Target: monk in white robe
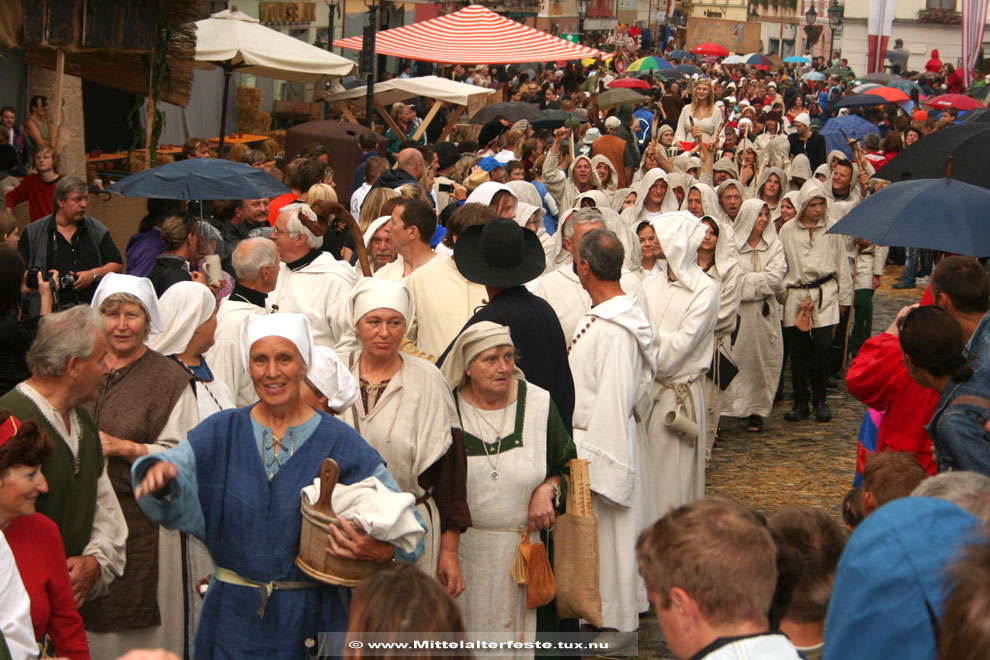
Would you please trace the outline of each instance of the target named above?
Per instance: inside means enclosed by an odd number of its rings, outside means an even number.
[[[597,208],[579,210],[569,218],[561,231],[563,235],[563,246],[572,256],[572,261],[539,278],[533,292],[548,302],[558,316],[565,339],[573,336],[583,315],[591,309],[591,298],[581,284],[574,266],[577,260],[577,252],[581,237],[590,230],[606,228],[603,216]],[[620,279],[620,285],[625,293],[634,297],[645,313],[646,305],[642,284],[636,275],[628,271],[624,271]]]
[[[644,400],[653,377],[656,356],[653,335],[646,317],[632,296],[625,295],[619,283],[622,259],[622,248],[613,232],[593,229],[582,240],[581,245],[605,254],[608,268],[595,274],[585,258],[576,264],[582,283],[589,292],[593,306],[581,320],[570,344],[569,360],[576,391],[573,431],[578,456],[588,460],[594,509],[598,517],[600,560],[599,582],[602,600],[603,627],[625,632],[637,630],[638,614],[646,608],[645,590],[637,573],[634,547],[639,527],[640,459],[638,455],[635,411],[638,403]]]
[[[291,204],[280,211],[272,236],[279,249],[281,265],[276,288],[267,297],[269,307],[277,305],[277,313],[303,313],[310,322],[316,345],[339,348],[354,340],[347,317],[346,302],[348,295],[358,279],[352,267],[346,262],[337,261],[330,254],[321,251],[322,237],[327,229],[325,223],[318,222],[316,215],[306,204]]]
[[[710,365],[714,347],[714,333],[720,305],[718,284],[704,274],[697,262],[698,250],[705,236],[705,229],[692,214],[682,212],[661,215],[653,224],[667,263],[666,271],[647,277],[644,282],[649,308],[649,319],[658,343],[658,359],[656,377],[652,389],[652,408],[646,419],[647,436],[642,450],[642,470],[651,477],[645,481],[643,520],[647,525],[660,518],[672,508],[703,497],[705,484],[705,451],[707,431],[704,421],[705,404],[701,380]],[[665,423],[666,416],[672,412],[692,423],[697,429],[680,433]]]

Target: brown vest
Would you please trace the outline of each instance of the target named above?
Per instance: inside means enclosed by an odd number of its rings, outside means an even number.
[[[126,564],[124,575],[110,584],[108,595],[86,603],[81,611],[86,629],[95,632],[120,632],[160,625],[161,620],[157,598],[158,570],[158,526],[144,515],[133,496],[130,463],[121,457],[109,457],[107,464],[108,475],[127,523]],[[191,375],[175,362],[148,348],[143,356],[129,365],[109,374],[101,388],[99,398],[88,406],[99,430],[113,436],[139,443],[152,444],[157,440],[179,398],[190,383]]]

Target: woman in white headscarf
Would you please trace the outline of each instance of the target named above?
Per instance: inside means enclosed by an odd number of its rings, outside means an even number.
[[[721,411],[733,417],[747,417],[747,431],[757,433],[762,432],[764,419],[770,414],[783,362],[783,343],[780,306],[778,299],[784,292],[783,278],[787,269],[783,248],[770,217],[770,207],[759,199],[744,201],[739,216],[736,247],[739,253],[741,301],[739,308],[740,323],[734,347],[734,361],[739,371],[726,391]]]
[[[418,507],[428,526],[425,549],[417,564],[428,574],[437,577],[455,598],[463,589],[464,583],[457,553],[459,536],[471,523],[464,495],[466,468],[463,444],[453,416],[454,405],[441,373],[432,363],[398,350],[408,326],[415,314],[413,297],[406,285],[382,280],[365,278],[352,291],[348,299],[349,317],[362,348],[344,359],[359,386],[359,396],[354,405],[342,413],[342,419],[364,437],[383,457],[401,489],[416,496]]]
[[[800,194],[800,190],[792,190],[783,196],[779,207],[780,215],[773,220],[776,232],[779,232],[783,225],[797,216],[798,200]]]
[[[181,654],[192,640],[185,637],[185,605],[190,585],[182,580],[181,546],[179,533],[161,530],[142,513],[135,502],[130,478],[131,464],[142,455],[158,453],[176,445],[199,420],[197,401],[191,385],[193,378],[184,368],[145,345],[149,335],[163,331],[162,314],[150,279],[112,273],[104,277],[96,291],[91,304],[103,317],[108,339],[107,361],[111,369],[100,389],[98,398],[87,406],[99,430],[109,476],[128,526],[126,547],[127,567],[124,576],[110,584],[109,595],[87,602],[81,609],[94,657],[116,657],[135,647],[162,647]]]
[[[712,359],[712,367],[707,378],[703,381],[708,429],[706,451],[706,461],[710,461],[711,451],[715,441],[718,428],[721,390],[715,381],[724,377],[720,372],[720,353],[729,359],[733,360],[733,348],[730,336],[736,327],[740,297],[739,280],[741,272],[737,259],[734,235],[720,238],[720,227],[714,218],[707,216],[701,220],[706,227],[706,235],[699,249],[698,264],[706,274],[718,283],[720,293],[719,300],[719,309],[715,330],[715,344]]]
[[[535,639],[538,632],[556,632],[557,626],[555,601],[536,610],[527,609],[526,589],[519,586],[510,572],[522,538],[551,543],[550,530],[564,500],[563,475],[567,461],[576,457],[576,449],[547,391],[526,381],[515,365],[515,349],[507,327],[485,321],[468,326],[458,337],[443,364],[443,373],[454,395],[467,454],[467,497],[473,524],[462,536],[459,550],[467,589],[460,601],[466,629],[478,632],[500,632],[498,640]],[[523,651],[511,657],[533,657],[533,651]]]
[[[504,184],[490,181],[486,181],[476,188],[468,197],[465,203],[478,203],[492,208],[498,217],[513,219],[515,214],[517,199],[515,192]]]

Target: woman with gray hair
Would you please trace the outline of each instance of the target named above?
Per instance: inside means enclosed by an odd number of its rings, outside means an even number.
[[[575,447],[547,391],[527,382],[514,363],[517,355],[507,327],[484,321],[467,327],[457,338],[442,367],[443,373],[454,394],[467,456],[467,498],[473,525],[461,536],[459,552],[466,587],[460,603],[468,631],[505,631],[496,641],[519,638],[534,639],[538,632],[557,631],[556,602],[552,601],[537,609],[527,609],[526,590],[519,588],[510,571],[521,539],[549,544],[549,557],[553,557],[551,530],[557,512],[562,510],[565,465],[577,455]]]
[[[87,406],[96,423],[107,462],[106,469],[127,523],[127,571],[111,585],[108,596],[86,604],[81,610],[94,657],[116,657],[133,647],[154,648],[163,647],[180,654],[192,640],[184,639],[185,588],[193,586],[183,583],[180,534],[159,529],[138,508],[130,481],[131,465],[137,458],[175,446],[200,419],[189,372],[145,344],[149,335],[163,330],[160,309],[150,279],[112,273],[104,278],[94,295],[92,307],[102,315],[108,342],[107,360],[111,369],[100,388],[98,397]]]

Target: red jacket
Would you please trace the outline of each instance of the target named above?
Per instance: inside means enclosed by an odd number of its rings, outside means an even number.
[[[848,370],[846,378],[849,393],[863,403],[875,409],[886,413],[878,431],[877,452],[888,450],[912,453],[930,475],[936,472],[931,440],[925,428],[934,413],[940,395],[936,391],[919,386],[909,375],[904,364],[898,338],[885,332],[866,340]]]
[[[46,216],[51,215],[54,211],[54,203],[53,196],[55,185],[61,177],[58,177],[50,182],[43,181],[38,174],[33,173],[25,177],[18,186],[6,194],[6,205],[12,208],[25,201],[29,202],[29,214],[31,222]]]

